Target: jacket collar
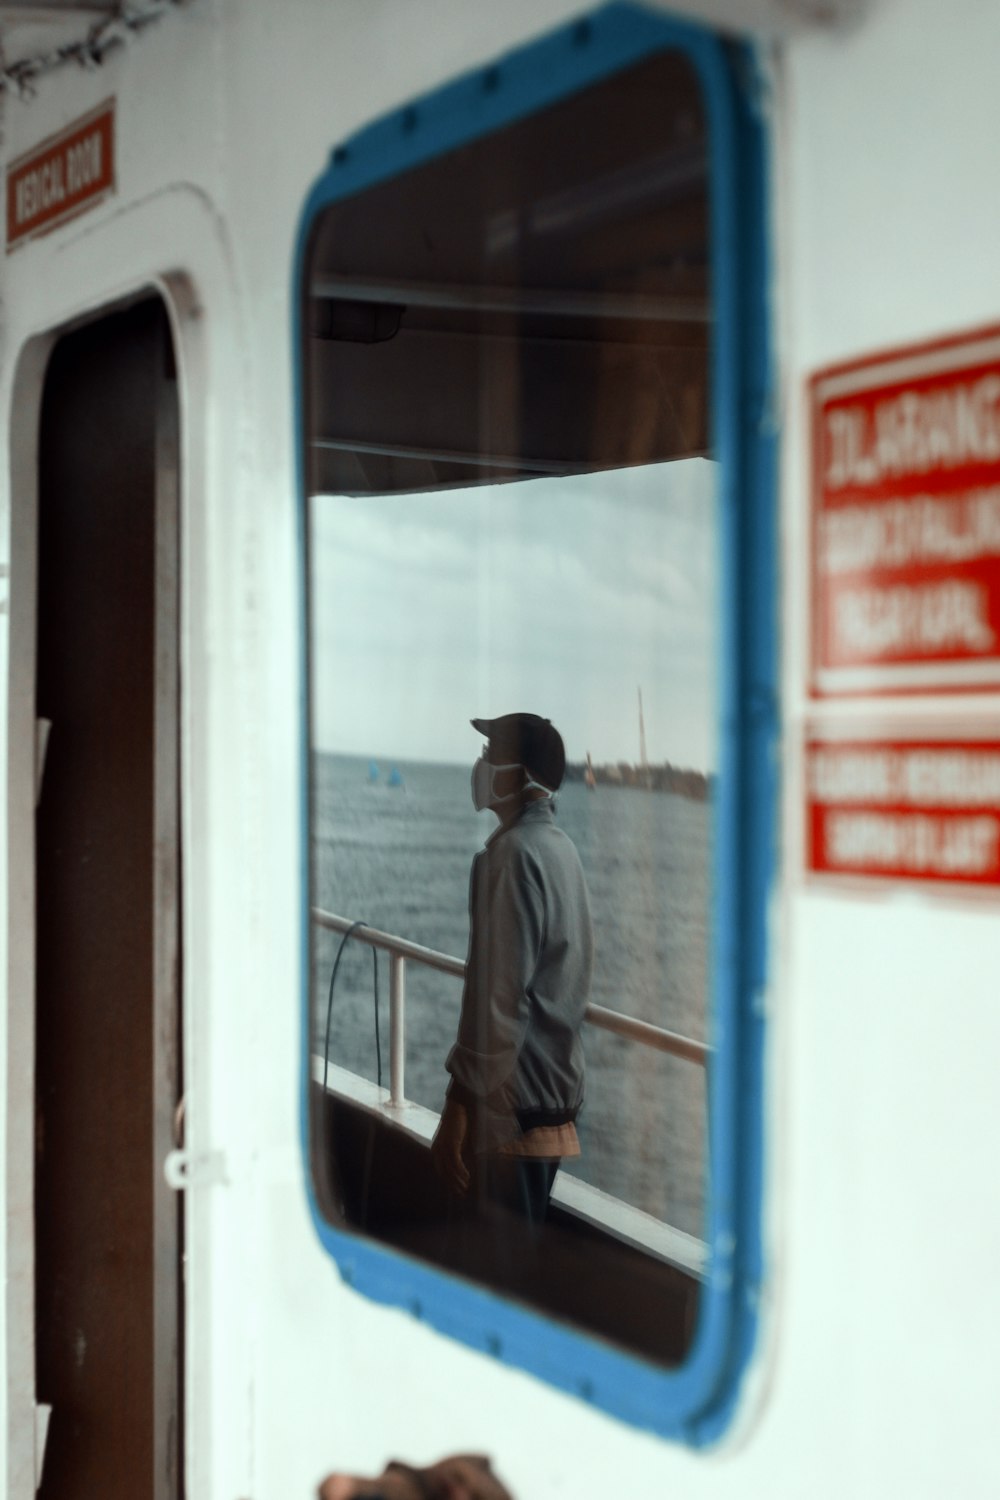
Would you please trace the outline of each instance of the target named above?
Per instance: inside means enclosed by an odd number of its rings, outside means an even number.
[[[555,796],[525,802],[513,819],[505,823],[501,821],[484,842],[489,846],[505,833],[523,822],[553,821],[555,811]]]

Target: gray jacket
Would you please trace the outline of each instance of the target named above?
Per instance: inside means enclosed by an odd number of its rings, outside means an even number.
[[[473,862],[470,880],[470,940],[458,1036],[445,1064],[453,1079],[448,1091],[473,1110],[475,1149],[492,1149],[535,1126],[572,1121],[583,1103],[584,1062],[580,1031],[589,994],[593,961],[593,935],[588,895],[580,859],[572,842],[555,824],[553,804],[547,799],[528,803],[511,825],[499,827]]]

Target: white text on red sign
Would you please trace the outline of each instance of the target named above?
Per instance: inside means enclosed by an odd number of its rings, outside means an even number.
[[[971,884],[1000,888],[1000,742],[809,742],[806,747],[806,864],[811,873]]]
[[[115,164],[114,103],[110,101],[9,165],[7,173],[6,214],[8,250],[40,233],[47,232],[99,203],[114,188]]]
[[[812,689],[818,693],[973,687],[1000,684],[1000,330],[882,357],[816,377],[813,383]]]

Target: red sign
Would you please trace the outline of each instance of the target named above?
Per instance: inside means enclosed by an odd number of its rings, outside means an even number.
[[[1000,891],[1000,740],[843,740],[808,738],[806,744],[806,867],[809,873],[984,888]]]
[[[874,357],[820,373],[811,380],[813,473],[811,584],[812,588],[811,689],[814,695],[969,689],[1000,685],[1000,328]]]
[[[93,112],[11,163],[7,171],[7,251],[33,236],[49,231],[93,206],[115,189],[115,166],[114,101],[107,101]]]

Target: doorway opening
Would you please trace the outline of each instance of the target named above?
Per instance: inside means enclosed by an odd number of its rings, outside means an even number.
[[[178,404],[172,340],[164,304],[156,295],[63,334],[52,346],[44,380],[38,441],[35,888],[35,1337],[37,1402],[51,1409],[39,1495],[59,1500],[103,1494],[179,1500],[183,1486],[181,1411],[182,1206],[162,1177],[181,1100],[178,549]]]

